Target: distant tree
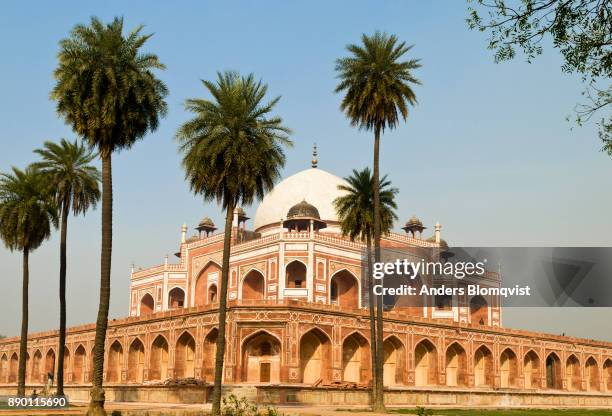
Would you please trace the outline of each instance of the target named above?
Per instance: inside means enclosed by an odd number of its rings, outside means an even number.
[[[372,404],[375,400],[377,378],[376,347],[376,325],[372,273],[372,238],[374,231],[373,179],[370,168],[366,167],[362,171],[353,170],[351,176],[344,178],[348,185],[338,185],[339,190],[345,193],[333,201],[340,223],[342,234],[348,237],[352,240],[359,239],[366,242],[366,251],[368,275],[366,275],[368,291],[368,303],[370,318],[370,336],[372,375]],[[381,232],[385,234],[391,230],[394,221],[397,217],[394,211],[397,207],[394,198],[398,191],[396,188],[391,188],[391,183],[385,175],[381,178],[379,186]]]
[[[100,179],[100,174],[97,168],[90,164],[97,156],[81,143],[72,142],[62,139],[59,143],[45,142],[43,148],[34,150],[43,160],[34,164],[46,177],[50,184],[53,197],[60,216],[60,259],[59,282],[60,314],[57,383],[57,395],[64,395],[64,362],[66,327],[66,307],[67,239],[68,217],[71,210],[74,215],[84,214],[90,208],[95,207],[100,197],[99,183]]]
[[[227,294],[233,213],[237,206],[252,203],[255,197],[261,199],[280,177],[280,172],[285,162],[284,147],[293,145],[288,136],[290,130],[283,125],[281,117],[269,116],[280,97],[276,97],[267,103],[263,102],[267,92],[267,85],[255,80],[253,74],[243,77],[235,72],[218,73],[217,82],[203,81],[204,86],[212,96],[212,100],[202,99],[189,99],[186,103],[186,110],[195,114],[194,118],[183,124],[177,132],[177,138],[184,156],[182,163],[192,191],[208,200],[216,200],[226,212],[224,242],[219,300],[219,335],[216,352],[212,411],[214,416],[221,416],[221,384],[224,364]]]
[[[57,101],[57,111],[80,137],[84,138],[92,148],[97,150],[102,162],[102,223],[100,296],[94,345],[93,378],[89,415],[105,415],[103,383],[104,353],[109,308],[112,247],[112,153],[129,149],[149,132],[157,129],[160,118],[166,114],[167,106],[164,100],[168,92],[166,86],[155,76],[154,71],[165,68],[156,55],[142,52],[141,48],[151,36],[140,34],[143,27],[139,26],[123,36],[123,18],[115,18],[111,23],[104,25],[98,18],[92,18],[89,25],[80,24],[74,27],[69,37],[60,42],[59,63],[54,73],[56,84],[50,96]]]
[[[341,108],[353,126],[374,132],[373,169],[373,178],[374,230],[373,235],[374,243],[375,263],[380,261],[381,213],[379,189],[380,177],[379,159],[380,138],[385,129],[394,129],[400,122],[408,117],[409,106],[416,104],[416,96],[411,86],[421,84],[413,75],[413,71],[421,66],[416,59],[402,60],[412,47],[403,42],[399,42],[396,36],[377,32],[372,36],[362,35],[362,45],[347,45],[350,56],[336,60],[336,69],[340,81],[335,91],[344,94],[341,104]],[[383,307],[381,297],[377,297],[377,368],[376,400],[373,404],[373,411],[384,411],[383,385]]]
[[[24,171],[14,168],[12,173],[0,174],[0,237],[8,249],[21,251],[23,259],[22,300],[22,324],[21,328],[18,371],[18,385],[17,394],[21,396],[25,395],[25,383],[29,308],[28,304],[29,280],[29,254],[40,246],[50,236],[52,227],[57,226],[58,219],[57,212],[49,191],[49,185],[45,176],[38,170],[30,166]]]
[[[612,85],[610,81],[612,74],[612,3],[607,0],[467,0],[475,6],[468,6],[469,16],[467,20],[469,28],[490,32],[488,48],[495,51],[494,60],[498,62],[513,59],[517,49],[522,50],[529,62],[543,51],[543,41],[550,37],[553,47],[559,49],[564,59],[563,72],[580,74],[585,85],[584,96],[586,101],[576,106],[576,122],[580,125],[602,111],[604,115],[599,121],[599,135],[603,143],[603,150],[612,156],[612,112],[610,108],[612,101]]]

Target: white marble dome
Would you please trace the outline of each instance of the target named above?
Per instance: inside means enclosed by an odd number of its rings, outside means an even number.
[[[270,193],[266,195],[258,207],[254,219],[254,230],[259,231],[270,224],[278,224],[281,218],[285,219],[290,208],[304,200],[318,209],[321,220],[337,222],[337,216],[332,201],[339,196],[343,195],[342,191],[338,190],[338,185],[346,185],[345,180],[319,168],[311,168],[297,173],[278,183]]]

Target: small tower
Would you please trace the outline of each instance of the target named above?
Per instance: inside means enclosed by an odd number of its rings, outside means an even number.
[[[291,231],[309,231],[307,230],[317,231],[327,227],[326,223],[320,219],[320,215],[316,207],[303,200],[303,201],[291,207],[288,212],[286,218],[283,222],[283,226]]]
[[[318,156],[317,147],[316,143],[314,143],[313,148],[311,164],[312,168],[317,168],[318,164]]]
[[[204,217],[200,222],[196,228],[199,234],[199,238],[202,238],[202,233],[204,232],[206,236],[207,237],[217,229],[213,221],[208,217]]]
[[[423,226],[423,224],[414,214],[406,223],[402,229],[405,230],[406,234],[411,234],[413,238],[417,238],[417,232],[418,234],[418,238],[422,240],[422,233],[427,227]]]
[[[181,243],[185,243],[186,241],[187,229],[187,225],[184,223],[181,227]]]

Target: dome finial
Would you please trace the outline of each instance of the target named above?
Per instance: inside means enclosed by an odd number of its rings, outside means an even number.
[[[318,155],[316,142],[315,144],[314,142],[312,155],[313,155],[311,163],[312,164],[312,168],[317,168],[318,163],[318,159],[317,157]]]

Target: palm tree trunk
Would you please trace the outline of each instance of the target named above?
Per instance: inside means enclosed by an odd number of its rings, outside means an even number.
[[[381,127],[377,125],[375,129],[374,148],[373,175],[374,232],[374,261],[378,264],[381,260],[380,240],[381,236],[380,211],[380,193],[379,187],[380,183],[379,162],[379,152]],[[376,399],[373,408],[376,411],[381,412],[385,411],[383,391],[384,374],[383,337],[383,305],[382,296],[377,296],[376,299],[377,308],[376,319],[377,332],[376,337],[376,372],[377,370]]]
[[[26,371],[27,349],[28,321],[28,311],[29,271],[29,248],[25,247],[23,250],[23,270],[22,293],[22,320],[19,355],[18,376],[18,383],[17,396],[25,396],[25,381]]]
[[[107,415],[104,409],[105,395],[102,386],[103,380],[104,355],[110,297],[110,284],[112,245],[112,206],[113,202],[112,189],[112,174],[111,153],[102,151],[101,155],[102,163],[102,230],[101,253],[101,267],[100,288],[99,307],[96,325],[96,331],[94,345],[94,357],[93,386],[90,393],[91,399],[88,411],[89,416]]]
[[[227,306],[227,293],[232,229],[234,206],[230,204],[227,208],[225,227],[221,280],[220,287],[220,292],[218,296],[219,302],[219,334],[217,344],[215,363],[214,384],[212,402],[212,416],[221,416],[222,379],[223,373],[225,348],[226,340],[225,333]]]
[[[368,273],[366,277],[368,284],[368,301],[370,324],[371,367],[372,380],[371,401],[372,407],[376,400],[377,371],[376,370],[377,366],[376,357],[376,331],[375,306],[373,288],[372,271],[373,267],[372,262],[371,239],[369,232],[366,236],[367,264]]]
[[[59,288],[60,310],[59,341],[59,349],[57,379],[57,395],[64,396],[63,386],[64,388],[64,360],[65,348],[66,326],[66,255],[67,249],[66,245],[67,241],[67,225],[69,210],[69,201],[67,197],[62,204],[61,228],[60,235],[60,265]]]

